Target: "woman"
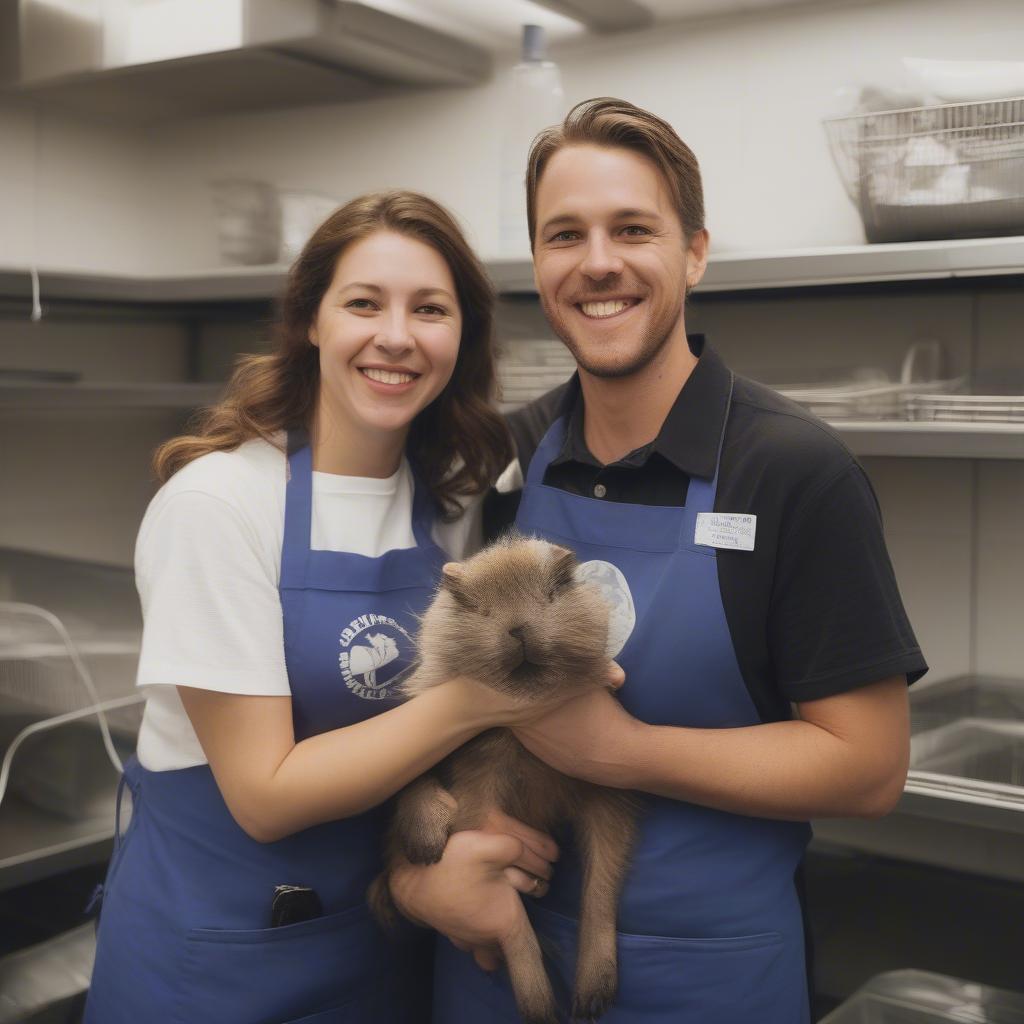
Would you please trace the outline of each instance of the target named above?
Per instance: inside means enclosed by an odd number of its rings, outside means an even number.
[[[454,222],[436,203],[414,193],[397,192],[357,198],[335,213],[314,234],[289,275],[279,350],[243,360],[222,402],[207,414],[197,434],[171,440],[156,453],[156,470],[164,485],[146,512],[137,543],[136,569],[145,622],[138,684],[151,688],[136,755],[124,773],[133,798],[132,822],[118,843],[108,873],[86,1020],[91,1023],[407,1022],[429,1019],[429,941],[406,934],[392,944],[378,931],[364,904],[364,889],[380,867],[380,839],[388,797],[477,732],[522,719],[517,707],[473,680],[456,678],[401,706],[390,700],[409,665],[417,616],[428,602],[440,565],[473,543],[472,516],[458,514],[510,460],[508,436],[488,402],[494,383],[490,286]],[[509,917],[521,891],[542,891],[555,852],[551,840],[510,819],[494,823],[495,834],[465,833],[450,845],[440,866],[419,869],[442,904],[452,896],[442,927],[466,948],[485,944]],[[480,908],[504,908],[495,925]]]

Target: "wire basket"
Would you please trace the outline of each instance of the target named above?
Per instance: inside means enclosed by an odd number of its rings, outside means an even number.
[[[861,215],[869,243],[1024,234],[1024,97],[1006,99],[914,108],[828,119],[824,123],[831,151],[847,191]]]

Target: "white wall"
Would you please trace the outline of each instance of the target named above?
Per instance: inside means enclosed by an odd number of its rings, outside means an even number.
[[[901,56],[1017,59],[1024,50],[1024,6],[1016,0],[978,0],[968,8],[959,0],[897,0],[836,9],[801,8],[660,26],[645,32],[607,38],[588,38],[557,50],[569,104],[593,95],[619,95],[665,116],[694,148],[704,170],[710,232],[718,250],[801,247],[863,241],[858,216],[846,196],[830,158],[820,120],[833,112],[835,89],[867,82],[901,85]],[[506,63],[491,82],[471,90],[454,90],[300,110],[200,119],[165,126],[150,134],[151,174],[166,206],[164,247],[157,257],[167,266],[204,266],[217,260],[207,181],[221,175],[244,174],[347,198],[366,190],[397,185],[421,189],[452,207],[484,256],[497,254],[497,203],[501,133],[500,103],[509,76]]]
[[[35,257],[41,267],[89,270],[132,271],[143,265],[152,239],[149,228],[150,206],[156,194],[146,173],[146,137],[140,133],[34,106],[26,101],[0,100],[0,265],[7,267],[29,266]]]
[[[0,101],[0,261],[8,265],[31,260],[33,175],[38,192],[38,254],[44,267],[160,271],[203,268],[219,262],[209,180],[239,174],[345,198],[375,188],[406,185],[432,194],[457,212],[483,256],[496,255],[501,105],[509,74],[507,61],[485,85],[348,104],[163,123],[136,130],[48,111],[39,114],[38,167],[34,175],[34,109],[24,101]],[[827,150],[821,119],[833,112],[836,88],[865,83],[902,84],[901,56],[1017,59],[1024,50],[1024,6],[1016,0],[977,0],[969,8],[958,0],[874,0],[859,6],[800,7],[661,25],[637,34],[584,38],[557,49],[569,103],[601,93],[623,96],[668,118],[696,151],[705,173],[709,228],[719,251],[855,243],[863,240],[859,220],[843,190]]]

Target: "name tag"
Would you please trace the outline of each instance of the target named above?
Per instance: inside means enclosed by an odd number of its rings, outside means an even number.
[[[721,549],[752,551],[755,545],[756,515],[717,513],[698,513],[693,543]]]

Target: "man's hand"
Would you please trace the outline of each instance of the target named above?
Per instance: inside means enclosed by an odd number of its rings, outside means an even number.
[[[550,837],[501,812],[492,811],[481,830],[457,832],[450,837],[440,863],[428,866],[403,865],[391,871],[390,884],[394,900],[404,915],[435,928],[450,939],[457,948],[473,954],[478,965],[485,970],[495,970],[501,962],[500,947],[516,930],[530,926],[519,894],[543,896],[552,872],[551,861],[558,857],[558,848]]]
[[[632,788],[627,750],[635,742],[644,725],[625,710],[612,691],[621,687],[624,680],[622,669],[612,661],[609,669],[607,689],[591,689],[531,722],[514,727],[515,736],[534,755],[565,774],[597,784],[619,788]]]

